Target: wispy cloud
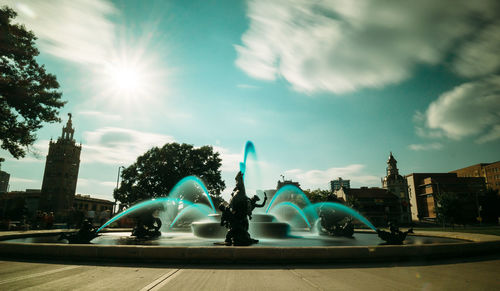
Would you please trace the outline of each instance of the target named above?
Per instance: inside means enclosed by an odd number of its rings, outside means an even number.
[[[408,148],[414,151],[424,151],[435,150],[439,150],[443,148],[443,145],[440,143],[431,143],[427,144],[411,144],[407,147],[410,147]]]
[[[9,182],[12,183],[21,183],[25,184],[30,183],[28,184],[40,183],[40,181],[39,180],[29,179],[14,177],[10,177]]]
[[[498,125],[493,126],[490,131],[481,136],[477,139],[476,140],[477,143],[481,144],[497,140],[500,140],[500,124],[496,124]]]
[[[380,178],[375,176],[364,173],[365,166],[360,164],[354,164],[343,167],[335,167],[324,170],[320,170],[316,169],[312,170],[292,169],[285,172],[286,178],[291,178],[294,180],[299,181],[304,188],[323,188],[325,189],[329,187],[329,182],[340,177],[346,179],[350,179],[352,183],[360,185],[373,185],[378,182],[380,182]]]
[[[36,34],[41,50],[55,56],[75,62],[92,64],[101,63],[108,57],[115,40],[115,26],[109,17],[117,14],[117,10],[110,1],[102,0],[84,0],[67,1],[63,0],[39,1],[5,0],[3,4],[11,7],[18,12],[17,22],[24,24]]]
[[[154,146],[162,146],[166,143],[173,142],[173,137],[166,135],[133,130],[123,128],[106,127],[91,131],[83,132],[84,140],[84,145],[82,150],[81,159],[83,163],[98,163],[122,165],[127,165],[133,163],[137,157],[141,155]]]
[[[423,136],[438,137],[440,132],[442,135],[452,139],[457,140],[470,136],[478,136],[476,142],[481,143],[493,141],[500,138],[500,76],[492,76],[481,80],[462,84],[449,91],[444,93],[435,101],[431,103],[425,113],[417,113],[416,122],[423,121],[425,128],[417,126],[417,134]]]
[[[475,2],[463,0],[431,1],[382,1],[320,0],[316,1],[302,0],[250,0],[248,4],[247,15],[250,21],[249,28],[242,37],[242,45],[234,45],[238,54],[236,65],[252,77],[264,80],[286,79],[297,91],[309,93],[324,91],[343,93],[365,88],[375,88],[399,82],[411,76],[415,66],[419,64],[438,64],[458,48],[455,70],[464,76],[472,64],[481,71],[490,72],[499,66],[500,61],[497,56],[498,41],[497,24],[485,28],[484,23],[492,23],[499,17],[500,8],[495,0]],[[485,70],[481,64],[488,64]],[[469,37],[478,34],[477,38]]]
[[[94,119],[98,119],[104,122],[115,121],[119,121],[123,119],[120,115],[112,113],[103,112],[99,111],[85,110],[84,111],[80,111],[75,114],[80,115],[87,118]]]
[[[82,178],[78,178],[77,185],[80,187],[85,187],[89,186],[96,185],[96,184],[101,186],[114,187],[116,186],[116,181],[104,181],[93,179]]]
[[[220,156],[222,160],[222,164],[221,171],[226,172],[235,172],[239,171],[239,163],[244,160],[243,159],[243,154],[239,153],[234,153],[229,150],[229,149],[219,146],[214,146],[214,151],[219,152]]]
[[[475,77],[495,73],[500,67],[500,58],[498,54],[500,46],[500,21],[497,21],[489,25],[476,35],[474,37],[474,41],[471,41],[464,44],[457,53],[455,61],[453,65],[454,70],[460,75],[467,77]]]

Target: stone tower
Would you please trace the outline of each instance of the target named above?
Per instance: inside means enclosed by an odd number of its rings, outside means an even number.
[[[74,130],[72,126],[71,113],[68,113],[69,118],[65,127],[63,125],[62,135],[56,142],[50,141],[49,146],[49,151],[47,156],[42,185],[40,205],[44,211],[53,211],[57,217],[64,216],[71,207],[72,207],[76,189],[80,161],[81,145],[76,145],[73,138]]]
[[[382,187],[395,195],[399,198],[401,207],[401,214],[400,223],[411,223],[411,219],[410,202],[408,192],[408,187],[406,179],[400,175],[397,166],[397,161],[391,152],[388,159],[387,164],[387,172],[386,176],[382,180]]]

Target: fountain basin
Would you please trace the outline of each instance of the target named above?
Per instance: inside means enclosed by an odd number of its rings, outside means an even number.
[[[250,262],[262,264],[273,263],[316,263],[388,261],[415,260],[470,256],[484,254],[495,254],[500,252],[500,236],[459,233],[433,232],[420,232],[410,237],[421,237],[424,233],[427,237],[455,239],[453,243],[448,242],[429,244],[419,244],[394,246],[384,245],[350,246],[273,246],[271,239],[268,245],[265,240],[255,246],[247,247],[232,247],[207,245],[199,246],[115,245],[73,245],[57,243],[29,243],[6,241],[6,239],[17,240],[58,235],[62,231],[40,232],[27,231],[29,232],[12,232],[0,234],[0,257],[15,259],[27,258],[28,259],[98,261],[129,261],[139,263],[155,262],[204,263]]]
[[[290,232],[290,224],[283,222],[278,222],[274,216],[270,214],[258,213],[252,215],[252,218],[249,222],[249,233],[254,238],[285,238],[289,236]],[[203,238],[225,238],[227,233],[227,229],[220,225],[220,214],[212,214],[208,216],[212,219],[194,222],[191,225],[192,232],[195,236]]]

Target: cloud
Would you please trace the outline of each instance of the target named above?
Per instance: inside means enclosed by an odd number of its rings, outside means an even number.
[[[14,177],[10,177],[9,182],[12,183],[24,183],[22,184],[30,183],[28,184],[38,183],[41,181],[37,180],[29,179]]]
[[[500,42],[500,22],[495,22],[487,27],[477,35],[474,41],[469,42],[462,46],[458,52],[453,67],[458,74],[465,77],[475,77],[495,73],[500,67],[500,58],[499,54]]]
[[[500,124],[496,124],[498,125],[493,126],[489,132],[483,135],[476,140],[477,143],[481,144],[499,139],[500,139]]]
[[[437,100],[431,103],[424,114],[417,113],[419,119],[423,120],[425,127],[422,134],[424,137],[427,130],[437,136],[436,132],[439,132],[446,137],[457,140],[470,136],[475,136],[480,135],[475,142],[482,143],[500,139],[500,76],[492,76],[482,80],[465,83],[439,96]]]
[[[243,159],[243,154],[239,153],[240,154],[232,153],[229,149],[219,146],[213,146],[214,150],[214,151],[219,152],[222,162],[221,171],[226,172],[235,172],[239,171],[239,163],[244,160]]]
[[[15,21],[24,24],[28,29],[33,31],[38,38],[37,42],[43,51],[61,58],[80,63],[86,63],[91,64],[102,63],[109,57],[109,53],[113,48],[115,40],[115,26],[109,18],[117,14],[117,10],[110,2],[103,0],[81,0],[69,1],[63,0],[41,1],[30,1],[6,0],[3,4],[11,7],[17,11],[18,15]]]
[[[498,16],[498,3],[493,0],[474,2],[463,0],[433,1],[434,0],[408,1],[295,0],[268,1],[264,0],[250,0],[248,4],[247,15],[250,21],[248,30],[242,35],[242,45],[234,45],[237,52],[236,65],[252,77],[264,80],[273,80],[283,78],[289,82],[295,90],[308,93],[327,91],[339,94],[365,88],[376,88],[399,82],[411,76],[414,67],[419,64],[437,65],[458,48],[459,54],[455,70],[462,73],[467,65],[478,59],[478,51],[496,51],[498,35],[491,39],[489,35],[496,32],[495,28],[486,27],[482,24],[493,22]],[[496,56],[484,56],[484,62]]]
[[[111,113],[97,111],[85,110],[86,111],[81,111],[77,112],[77,114],[90,119],[97,119],[101,120],[105,122],[114,121],[119,121],[123,119],[120,115]]]
[[[116,181],[104,181],[93,179],[82,178],[78,178],[77,185],[80,187],[94,186],[97,185],[109,187],[116,187]]]
[[[351,180],[351,184],[357,184],[362,185],[373,184],[380,182],[380,178],[372,175],[363,174],[364,165],[358,164],[354,164],[343,167],[336,167],[325,170],[310,170],[306,171],[301,169],[292,169],[285,172],[285,176],[301,183],[302,188],[324,188],[328,185],[330,181],[339,177]]]
[[[83,163],[99,163],[121,165],[125,165],[133,163],[137,157],[141,155],[154,146],[162,146],[166,143],[173,142],[173,137],[167,135],[138,131],[129,129],[109,127],[105,127],[92,131],[83,132],[84,141],[82,149],[81,159]]]
[[[443,145],[440,143],[431,143],[427,144],[413,144],[409,145],[409,149],[413,150],[414,151],[422,151],[435,150],[439,150],[443,148]]]

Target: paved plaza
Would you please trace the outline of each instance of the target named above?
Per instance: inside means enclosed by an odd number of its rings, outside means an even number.
[[[355,264],[309,265],[172,265],[147,265],[86,263],[82,264],[73,264],[66,262],[51,263],[35,261],[0,261],[0,290],[500,290],[500,255],[493,256],[425,262],[418,262]]]

